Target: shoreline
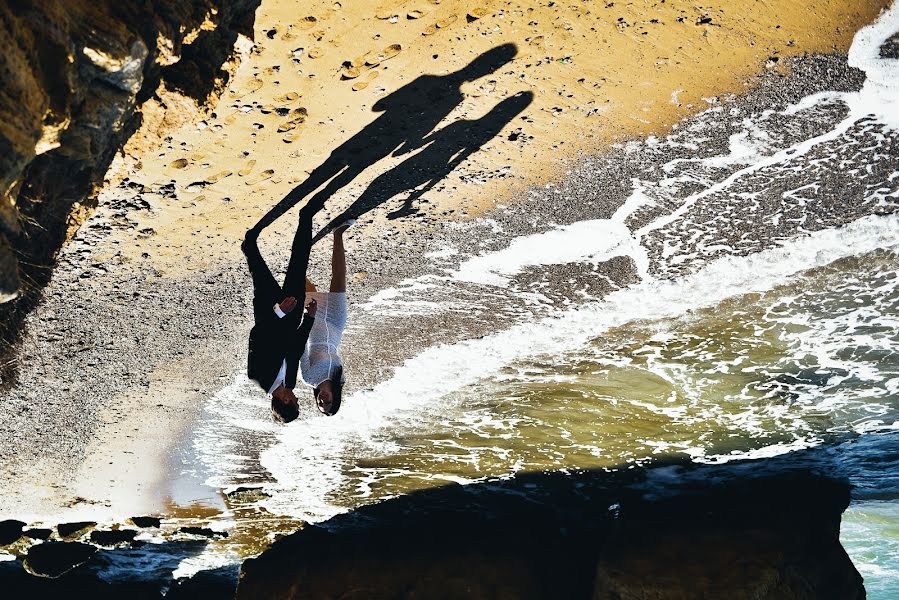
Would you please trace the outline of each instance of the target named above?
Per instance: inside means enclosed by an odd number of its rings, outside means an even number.
[[[43,514],[24,514],[43,521],[49,513],[56,520],[101,519],[105,515],[110,521],[122,520],[135,514],[163,514],[174,507],[170,497],[170,483],[179,477],[177,462],[198,423],[197,418],[212,391],[197,386],[197,376],[205,371],[208,378],[218,381],[215,391],[233,379],[235,365],[242,363],[242,354],[224,355],[215,352],[219,348],[242,342],[238,332],[229,329],[230,342],[205,344],[195,352],[147,375],[143,383],[123,390],[100,412],[101,434],[91,442],[72,479],[73,485],[43,496],[43,502],[53,509]],[[214,273],[209,280],[228,279],[241,296],[246,294],[241,263],[220,255],[215,262],[204,263],[202,271]],[[274,251],[276,264],[286,262],[286,255],[272,241],[289,239],[290,224],[281,223],[263,236],[264,251]],[[370,234],[356,232],[362,239],[348,238],[348,247],[355,250],[360,243],[369,255],[380,253],[379,247],[367,247],[379,231],[371,229]],[[358,282],[363,291],[359,297],[372,297],[386,288],[384,284],[374,288],[367,276]],[[384,374],[367,373],[354,389],[374,385]],[[21,497],[25,504],[34,505],[34,494],[12,494]],[[64,508],[75,496],[88,500],[74,507]],[[235,303],[233,316],[241,321],[240,303]],[[13,517],[24,513],[6,509],[2,515]],[[103,493],[95,497],[93,490],[114,490],[115,495]],[[102,223],[108,218],[101,210],[94,219]],[[397,271],[390,280],[396,283],[405,275]],[[210,489],[210,498],[223,495],[221,490]],[[323,259],[327,248],[321,247],[314,251]],[[745,100],[737,95],[730,102],[739,105]],[[183,293],[181,286],[177,285],[167,293]],[[179,434],[171,436],[163,430],[173,427]],[[164,426],[152,430],[147,424],[160,425],[159,418]],[[193,483],[202,489],[206,484],[193,479]],[[80,273],[74,270],[69,275],[78,280]],[[322,270],[322,264],[315,264],[313,273]],[[626,280],[629,276],[623,273],[614,277]],[[419,254],[427,247],[419,244]],[[86,231],[92,230],[89,220]],[[111,483],[115,488],[103,487]]]

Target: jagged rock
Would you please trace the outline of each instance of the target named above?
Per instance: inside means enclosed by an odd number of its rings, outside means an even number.
[[[105,546],[113,546],[122,543],[131,542],[135,537],[138,531],[127,529],[120,529],[116,530],[97,530],[91,532],[90,539],[94,543]]]
[[[0,522],[0,546],[3,546],[11,544],[19,539],[23,534],[23,529],[26,524],[24,522],[16,520],[5,520]]]
[[[329,597],[352,598],[487,598],[613,600],[711,598],[863,599],[862,580],[838,541],[839,519],[849,500],[849,485],[803,471],[749,478],[743,465],[665,467],[665,471],[639,471],[525,474],[512,480],[426,490],[361,508],[278,540],[257,558],[244,562],[236,597],[242,600],[287,597],[297,600]]]
[[[95,546],[78,542],[47,542],[30,547],[25,560],[25,566],[32,573],[46,577],[58,577],[77,566],[82,564],[89,560],[97,550]]]
[[[191,535],[213,538],[214,537],[228,537],[228,533],[223,531],[215,531],[209,528],[193,526],[186,526],[179,528],[179,532]]]
[[[24,536],[30,538],[28,539],[40,540],[44,541],[50,538],[52,534],[52,529],[46,528],[32,528],[24,531]]]
[[[133,517],[130,519],[133,524],[138,527],[145,528],[159,528],[161,525],[161,520],[159,517],[145,516],[139,516],[137,517]]]
[[[260,0],[196,0],[148,2],[123,2],[116,0],[18,0],[0,3],[0,233],[0,333],[12,341],[25,314],[32,306],[50,275],[56,253],[75,227],[90,215],[96,186],[101,182],[116,152],[130,139],[147,113],[165,106],[179,106],[176,119],[164,122],[174,128],[193,117],[199,118],[220,93],[235,67],[235,43],[239,35],[253,37],[253,23]],[[13,303],[24,281],[30,282],[22,298]]]
[[[83,534],[88,530],[96,526],[97,522],[72,522],[70,523],[62,523],[57,525],[57,531],[60,537],[64,538],[73,537]]]

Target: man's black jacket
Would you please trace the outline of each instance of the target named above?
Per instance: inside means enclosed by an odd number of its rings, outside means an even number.
[[[293,389],[296,384],[300,358],[304,351],[314,318],[303,311],[301,304],[283,318],[279,318],[273,309],[275,302],[266,302],[267,306],[260,306],[254,301],[255,324],[250,333],[248,359],[248,376],[257,382],[264,391],[268,392],[275,380],[281,367],[282,361],[286,361],[286,375],[284,384],[286,388]]]

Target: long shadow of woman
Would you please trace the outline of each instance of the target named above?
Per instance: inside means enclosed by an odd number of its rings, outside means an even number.
[[[401,208],[391,213],[391,219],[414,213],[413,203],[422,196],[495,136],[533,101],[533,92],[520,92],[500,102],[486,115],[478,119],[457,121],[423,138],[420,146],[423,150],[375,179],[355,202],[326,226],[312,239],[313,244],[342,223],[349,219],[358,217],[403,193],[412,190]]]

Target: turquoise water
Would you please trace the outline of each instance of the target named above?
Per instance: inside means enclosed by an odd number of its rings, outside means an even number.
[[[858,569],[864,578],[869,600],[896,600],[899,596],[899,501],[865,501],[854,503],[844,514],[841,527],[841,541]]]

